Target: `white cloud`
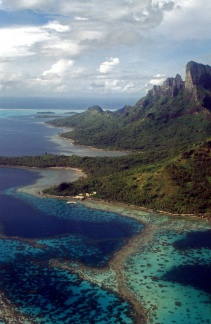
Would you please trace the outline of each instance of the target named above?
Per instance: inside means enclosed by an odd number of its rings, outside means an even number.
[[[110,93],[108,92],[115,93],[124,93],[131,94],[139,92],[142,90],[140,86],[131,81],[126,80],[114,79],[102,79],[98,77],[90,86],[90,89],[96,91],[103,93]]]
[[[54,90],[59,93],[64,93],[68,91],[69,90],[67,85],[63,84],[59,86]]]
[[[159,74],[154,75],[155,78],[162,78],[166,76],[164,75],[159,73]]]
[[[61,40],[56,37],[52,38],[48,41],[40,45],[40,52],[45,55],[58,56],[62,56],[60,55],[66,56],[64,55],[71,57],[77,56],[82,51],[83,47],[84,46],[80,46],[78,43],[71,40],[65,40],[67,39]]]
[[[120,92],[121,92],[122,87],[121,85],[121,81],[117,80],[106,80],[105,83],[105,91]]]
[[[84,72],[82,68],[74,66],[74,61],[66,59],[60,59],[55,63],[48,69],[42,72],[40,76],[30,80],[28,83],[30,87],[38,89],[42,92],[49,91],[52,95],[54,92],[59,93],[65,93],[75,88],[75,84],[72,84],[72,82],[77,83],[75,80],[81,77]]]
[[[173,3],[173,1],[151,0],[139,0],[127,1],[115,0],[117,1],[108,0],[102,4],[102,0],[95,0],[85,1],[81,0],[73,1],[59,0],[61,1],[53,0],[33,0],[29,1],[25,0],[14,0],[9,2],[8,0],[2,0],[2,9],[17,10],[39,10],[39,12],[55,13],[63,15],[71,15],[77,20],[85,21],[90,20],[102,25],[102,23],[107,30],[116,23],[120,21],[128,23],[140,22],[140,25],[149,23],[156,26],[158,22],[154,14],[156,12],[165,10],[166,4]],[[149,20],[142,19],[147,16]],[[162,3],[162,5],[158,5],[158,3]]]
[[[87,21],[90,19],[85,17],[76,16],[75,19],[77,21]]]
[[[26,56],[34,54],[32,47],[35,43],[39,43],[41,42],[48,41],[49,39],[49,34],[43,30],[38,27],[19,27],[14,28],[1,28],[0,31],[0,43],[4,45],[0,47],[0,56],[3,57],[9,57],[13,58],[17,56]]]
[[[58,1],[52,0],[46,0],[45,2],[42,0],[10,0],[12,1],[5,0],[1,0],[0,4],[0,8],[4,10],[10,10],[31,9],[46,8],[46,10],[49,6],[50,5],[54,6],[54,9],[56,6],[56,2]]]
[[[70,27],[67,25],[63,25],[61,24],[57,21],[50,21],[50,22],[42,27],[45,29],[52,30],[58,32],[66,32],[70,30]]]
[[[5,95],[7,92],[8,91],[12,91],[15,89],[13,88],[20,89],[23,85],[23,75],[20,69],[15,65],[10,63],[11,62],[8,62],[0,64],[0,88],[3,92]]]
[[[49,70],[46,70],[42,73],[41,78],[44,79],[50,79],[59,78],[63,76],[64,74],[68,72],[70,68],[74,63],[74,61],[65,59],[61,59],[54,64],[53,64]]]
[[[104,62],[100,65],[99,72],[104,73],[108,73],[112,71],[113,71],[114,67],[118,65],[120,62],[118,58],[112,58],[111,56],[111,58]]]
[[[173,6],[177,1],[178,0],[171,1],[173,0],[152,0],[152,5],[156,7],[156,6],[160,8],[160,9],[164,9],[166,10],[168,8]]]
[[[126,1],[116,0],[117,1],[108,0],[102,4],[102,0],[89,0],[91,1],[77,0],[70,1],[64,0],[30,0],[14,0],[10,1],[6,0],[1,0],[0,7],[3,10],[8,10],[12,11],[19,10],[35,10],[42,13],[63,15],[71,17],[76,22],[80,21],[86,23],[90,22],[90,24],[94,22],[97,30],[101,25],[107,34],[113,35],[114,26],[118,26],[120,30],[125,29],[131,33],[136,31],[138,27],[139,32],[159,26],[164,19],[168,19],[178,20],[179,9],[182,14],[181,16],[188,18],[188,21],[201,21],[202,17],[210,17],[210,9],[211,4],[210,0],[203,0],[203,4],[200,0],[140,0]],[[65,25],[61,25],[59,22],[55,27],[58,32],[63,32],[65,28],[69,28]],[[204,27],[196,25],[197,28],[205,30],[205,25]],[[189,15],[190,11],[193,11],[194,15]],[[202,24],[200,25],[204,25],[204,19]]]
[[[6,58],[10,58],[14,60],[18,57],[30,56],[34,55],[61,56],[61,54],[73,57],[79,55],[83,49],[85,45],[80,45],[78,41],[74,39],[69,39],[69,35],[63,36],[64,32],[70,32],[70,27],[66,25],[62,25],[55,21],[54,21],[42,26],[28,26],[5,28],[0,28],[0,43],[4,45],[0,47],[0,55],[1,59]],[[40,56],[39,59],[43,58]]]
[[[175,4],[174,6],[174,10],[166,11],[164,18],[160,27],[161,28],[157,30],[166,38],[173,38],[180,41],[187,39],[187,40],[194,39],[210,39],[210,34],[206,31],[209,29],[211,20],[211,0],[203,0],[203,5],[201,1],[195,0],[174,0]]]
[[[163,83],[166,79],[167,78],[158,78],[156,79],[151,79],[149,82],[149,84],[154,85],[162,85]]]
[[[150,83],[147,83],[146,87],[149,87],[149,85],[162,85],[165,80],[166,80],[166,76],[163,74],[157,73],[159,74],[154,75],[154,77],[148,82]]]
[[[158,85],[163,83],[165,76],[173,76],[184,71],[186,61],[195,60],[205,64],[211,64],[210,30],[211,26],[211,0],[205,0],[137,0],[108,0],[102,4],[102,0],[74,0],[70,1],[64,0],[0,0],[0,9],[13,13],[17,10],[18,21],[16,25],[7,23],[7,28],[1,23],[0,34],[0,41],[2,45],[0,49],[0,62],[7,62],[6,68],[2,72],[1,85],[12,89],[10,94],[15,94],[15,89],[24,84],[23,91],[29,86],[31,90],[38,93],[42,92],[51,95],[52,91],[64,93],[76,88],[79,94],[85,89],[99,93],[105,91],[113,93],[140,93],[146,82],[148,89],[153,84]],[[30,25],[30,19],[23,20],[22,26],[20,19],[29,12],[35,17],[36,25]]]

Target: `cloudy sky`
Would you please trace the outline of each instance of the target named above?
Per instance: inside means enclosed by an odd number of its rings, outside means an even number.
[[[211,0],[57,0],[0,0],[0,96],[77,97],[102,97],[141,98],[153,84],[161,84],[166,77],[175,76],[178,72],[184,79],[185,65],[190,60],[211,65]]]

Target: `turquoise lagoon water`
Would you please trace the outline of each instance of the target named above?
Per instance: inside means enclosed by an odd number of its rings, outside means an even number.
[[[135,234],[139,233],[143,228],[142,223],[130,218],[124,217],[112,212],[105,212],[85,207],[79,204],[71,205],[62,200],[35,197],[14,189],[35,180],[38,175],[26,170],[12,169],[0,169],[4,176],[0,178],[10,180],[10,185],[1,180],[0,213],[0,226],[4,235],[0,240],[0,290],[4,292],[16,309],[27,317],[31,323],[133,323],[133,313],[131,305],[109,289],[104,289],[93,280],[88,281],[81,278],[72,271],[66,271],[54,266],[50,261],[56,259],[62,264],[79,267],[85,265],[89,274],[96,269],[102,270],[109,261],[112,255]],[[205,221],[178,219],[165,216],[139,212],[141,220],[154,227],[153,238],[146,244],[140,245],[133,254],[124,261],[122,269],[125,280],[125,285],[129,288],[144,307],[147,313],[149,323],[157,324],[182,323],[187,324],[210,323],[210,288],[211,227]],[[107,271],[112,285],[114,273]]]
[[[143,231],[143,223],[111,212],[105,212],[84,207],[80,204],[70,205],[61,200],[40,198],[16,190],[17,188],[34,183],[40,175],[36,172],[18,169],[0,168],[0,299],[3,292],[9,303],[6,316],[4,310],[0,308],[0,322],[5,324],[12,321],[11,305],[27,319],[26,323],[60,324],[64,323],[129,324],[134,322],[132,306],[118,295],[115,273],[109,268],[102,272],[114,253],[118,251],[132,236]],[[147,313],[148,323],[157,324],[181,323],[186,324],[210,323],[211,314],[210,293],[210,246],[211,228],[210,224],[200,220],[183,220],[165,216],[139,212],[139,219],[153,227],[153,237],[145,244],[140,244],[134,253],[124,260],[122,269],[126,286],[143,306]],[[60,154],[67,150],[71,154],[93,155],[95,152],[80,148],[68,148],[51,139],[59,130],[45,126],[44,119],[37,118],[36,111],[26,110],[0,110],[0,155],[33,155],[42,154],[46,152]],[[51,261],[56,259],[59,263],[77,267],[77,271],[60,269]],[[75,273],[86,265],[84,272],[89,274],[89,282]],[[102,285],[103,278],[107,280],[106,290]],[[123,207],[120,214],[129,215],[131,211],[125,212]]]
[[[4,292],[12,305],[32,323],[132,323],[132,307],[116,294],[111,292],[80,278],[76,274],[56,268],[51,265],[51,260],[57,259],[61,262],[79,263],[91,268],[105,266],[113,254],[131,237],[143,229],[143,225],[137,221],[126,218],[114,213],[93,210],[80,205],[69,205],[63,200],[39,198],[18,191],[14,189],[36,180],[37,174],[26,170],[18,169],[2,168],[0,172],[0,227],[2,236],[0,240],[0,291]]]
[[[143,246],[140,246],[134,254],[124,262],[124,272],[127,284],[134,293],[146,310],[149,318],[149,323],[160,324],[181,323],[188,324],[211,323],[211,283],[210,279],[211,267],[211,226],[203,222],[196,220],[187,220],[163,216],[146,216],[156,229],[152,240]]]

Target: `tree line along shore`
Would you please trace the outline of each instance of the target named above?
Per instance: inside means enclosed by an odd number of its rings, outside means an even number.
[[[64,197],[90,194],[90,196],[95,192],[93,199],[116,203],[116,202],[139,207],[143,207],[151,210],[167,212],[177,214],[192,214],[203,217],[211,218],[211,187],[210,185],[211,173],[210,163],[211,159],[211,139],[176,157],[168,159],[158,159],[156,153],[148,158],[147,154],[137,153],[119,157],[80,157],[75,155],[71,156],[47,154],[40,156],[6,157],[0,157],[0,166],[6,166],[46,168],[52,167],[73,168],[81,169],[86,176],[82,176],[77,180],[73,182],[63,182],[57,186],[53,186],[44,190],[45,194]]]

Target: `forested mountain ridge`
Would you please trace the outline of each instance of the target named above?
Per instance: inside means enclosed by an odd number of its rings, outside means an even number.
[[[63,119],[58,119],[51,122],[51,125],[71,127],[73,131],[61,134],[63,137],[72,139],[77,144],[87,145],[105,149],[109,148],[126,150],[145,151],[160,150],[168,152],[174,155],[187,148],[191,145],[206,139],[211,133],[211,67],[207,65],[199,64],[192,61],[187,64],[185,82],[178,73],[175,78],[167,78],[162,86],[153,86],[146,96],[138,101],[134,107],[130,106],[126,106],[114,112],[104,111],[98,106],[91,107],[83,113],[79,114]]]
[[[62,134],[62,136],[73,139],[75,143],[89,145],[102,148],[124,149],[134,151],[133,155],[110,159],[106,158],[84,159],[81,166],[85,163],[88,174],[87,179],[81,179],[73,184],[67,184],[53,189],[49,192],[61,195],[72,195],[80,193],[97,191],[96,198],[127,203],[159,210],[169,211],[175,213],[187,213],[211,215],[211,82],[211,67],[191,61],[187,64],[185,82],[178,73],[175,78],[167,78],[162,86],[153,86],[146,96],[138,101],[134,107],[126,106],[114,112],[104,111],[98,106],[91,107],[83,113],[68,118],[53,121],[52,125],[74,127],[73,131]]]
[[[139,100],[134,107],[126,106],[114,112],[104,111],[98,106],[93,106],[83,113],[63,119],[53,120],[52,125],[74,128],[74,130],[63,135],[72,139],[77,143],[104,148],[125,149],[132,151],[129,155],[117,157],[99,157],[57,156],[50,154],[34,157],[0,157],[0,165],[10,165],[35,167],[70,167],[83,169],[87,176],[72,183],[62,183],[58,186],[48,189],[45,193],[62,196],[76,196],[76,195],[96,192],[93,199],[101,199],[112,202],[119,202],[160,211],[183,214],[193,214],[207,217],[211,217],[211,67],[193,62],[188,62],[186,69],[186,77],[184,82],[179,74],[174,78],[168,78],[162,86],[154,86],[145,97]]]

